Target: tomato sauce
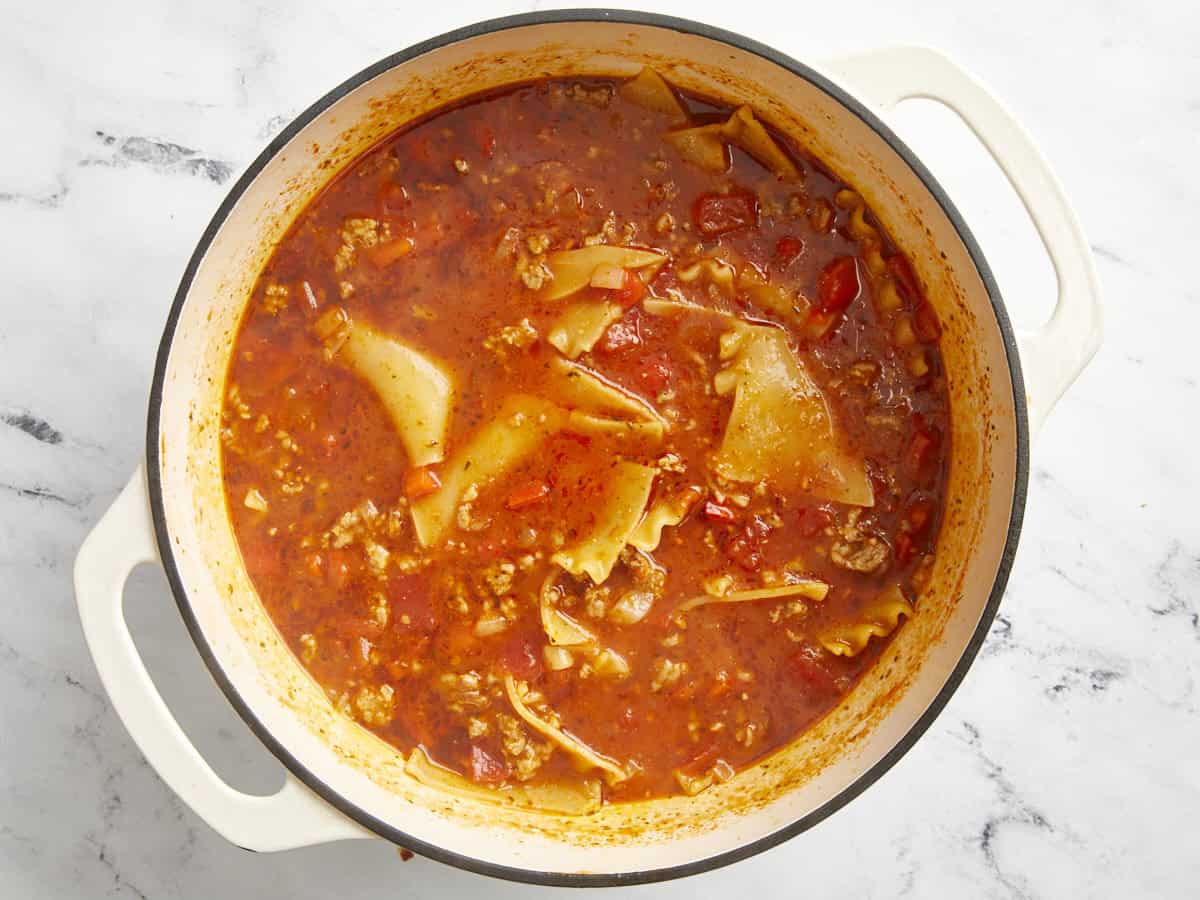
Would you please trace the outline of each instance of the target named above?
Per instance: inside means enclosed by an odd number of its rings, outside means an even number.
[[[585,783],[607,802],[703,790],[793,740],[846,696],[914,605],[932,564],[949,451],[947,394],[937,344],[941,328],[910,265],[855,193],[777,134],[713,102],[662,91],[647,75],[650,94],[602,79],[527,83],[446,109],[392,135],[341,172],[299,216],[260,275],[233,351],[224,410],[223,461],[229,512],[253,584],[281,634],[337,707],[399,748],[489,789]],[[658,509],[665,521],[656,537],[646,523]],[[621,248],[603,260],[579,250]]]

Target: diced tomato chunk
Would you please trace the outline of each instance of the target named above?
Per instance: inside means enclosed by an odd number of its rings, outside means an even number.
[[[543,480],[532,480],[519,486],[510,493],[505,503],[506,508],[510,510],[520,510],[538,504],[550,494],[550,486]]]
[[[724,522],[732,522],[736,521],[737,517],[736,513],[730,508],[724,505],[708,500],[703,504],[702,513],[705,518],[711,521]]]
[[[921,299],[922,294],[915,275],[907,259],[901,254],[897,253],[886,260],[886,264],[889,271],[893,276],[902,292],[911,302],[916,303]]]
[[[914,556],[915,549],[912,534],[906,531],[901,531],[895,537],[893,541],[893,551],[895,559],[898,565],[902,567],[907,566]]]
[[[441,482],[439,477],[432,467],[428,466],[412,468],[406,473],[404,481],[404,492],[409,499],[418,499],[433,493],[441,487]]]
[[[598,347],[601,352],[620,353],[642,345],[642,322],[638,308],[630,308],[623,317],[611,325],[607,330]]]
[[[725,546],[724,551],[727,557],[748,571],[756,571],[761,567],[763,560],[763,546],[771,530],[770,525],[759,516],[754,516]]]
[[[932,462],[941,440],[940,432],[935,429],[927,427],[922,423],[918,424],[917,428],[910,442],[907,452],[906,463],[909,470],[915,475],[921,476]]]
[[[780,239],[777,243],[775,249],[775,258],[781,267],[785,267],[801,255],[804,249],[804,244],[802,240],[798,238],[788,236]]]
[[[495,757],[477,744],[471,744],[471,776],[474,781],[487,784],[495,784],[503,781],[509,775],[509,767],[504,761]]]
[[[846,256],[835,259],[824,268],[818,280],[818,307],[822,312],[831,313],[843,310],[858,297],[861,287],[856,259]]]
[[[673,372],[669,360],[665,354],[660,354],[647,355],[642,361],[637,373],[637,379],[643,388],[653,394],[657,394],[663,391],[672,378]]]
[[[728,194],[714,193],[701,194],[696,200],[693,207],[693,220],[699,231],[706,236],[717,236],[746,227],[757,227],[759,212],[757,196],[748,192],[733,192]]]
[[[838,693],[837,677],[822,663],[822,651],[806,645],[789,658],[789,668],[793,675],[812,693],[826,695]]]
[[[641,301],[647,295],[647,286],[640,276],[630,270],[625,270],[621,288],[613,290],[611,294],[613,301],[624,307],[629,307]]]
[[[834,520],[833,512],[825,507],[819,506],[817,507],[806,507],[800,510],[798,529],[801,536],[808,538],[814,537],[832,524]]]

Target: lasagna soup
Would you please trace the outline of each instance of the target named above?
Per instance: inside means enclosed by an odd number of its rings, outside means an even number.
[[[586,814],[604,803],[703,791],[793,740],[852,690],[914,607],[931,567],[946,471],[948,401],[938,348],[939,324],[908,262],[855,191],[745,107],[734,109],[676,91],[650,69],[630,80],[544,80],[473,98],[399,130],[341,172],[293,223],[259,278],[234,347],[223,409],[223,471],[230,514],[250,578],[279,631],[336,708],[397,748],[413,778],[438,788],[559,814]]]

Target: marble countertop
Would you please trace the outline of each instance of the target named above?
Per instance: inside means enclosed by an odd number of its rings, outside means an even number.
[[[1182,897],[1197,891],[1200,760],[1200,414],[1200,289],[1186,268],[1196,249],[1200,138],[1200,12],[1181,0],[1151,4],[1008,2],[1001,11],[948,0],[878,4],[873,10],[818,3],[785,19],[766,2],[661,4],[658,9],[730,27],[805,59],[903,41],[942,48],[987,82],[1027,126],[1058,170],[1090,237],[1106,292],[1106,344],[1035,442],[1025,533],[1000,616],[976,666],[929,733],[877,786],[813,831],[757,858],[684,882],[629,890],[647,896]],[[549,892],[474,877],[421,859],[405,863],[383,842],[355,842],[272,855],[245,854],[210,831],[156,778],[112,712],[82,641],[69,577],[77,548],[140,458],[152,359],[170,299],[197,237],[239,171],[291,117],[334,84],[388,52],[473,20],[531,8],[529,3],[445,2],[412,15],[409,4],[143,1],[7,4],[0,36],[0,101],[6,125],[0,160],[0,896],[147,898],[520,895]],[[1016,200],[949,112],[919,102],[900,109],[896,126],[937,173],[978,231],[1018,325],[1036,326],[1051,304],[1053,278]],[[200,748],[236,787],[265,790],[281,782],[281,770],[219,696],[187,638],[160,571],[137,571],[126,594],[131,625],[159,686]]]

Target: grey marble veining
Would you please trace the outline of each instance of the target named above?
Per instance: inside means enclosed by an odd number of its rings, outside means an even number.
[[[989,9],[962,3],[808,4],[783,14],[765,3],[695,2],[658,8],[736,29],[806,59],[894,42],[928,43],[951,54],[992,86],[1031,131],[1058,170],[1092,240],[1107,298],[1106,345],[1037,440],[1022,544],[1001,614],[965,683],[928,734],[878,785],[815,830],[758,858],[689,881],[628,891],[652,896],[1195,897],[1200,876],[1196,821],[1200,811],[1200,462],[1200,290],[1192,271],[1200,194],[1195,162],[1200,148],[1200,16],[1191,3],[1013,2]],[[418,22],[405,4],[127,1],[106,4],[4,3],[0,42],[0,529],[0,897],[511,897],[552,892],[492,882],[417,859],[404,864],[385,844],[365,841],[255,857],[226,844],[182,805],[147,766],[110,709],[83,645],[69,582],[78,544],[126,480],[141,454],[151,362],[170,298],[197,237],[238,172],[297,111],[362,66],[416,40],[483,17],[530,8],[530,4],[447,3],[424,8]],[[939,111],[914,103],[900,110],[896,125],[940,177],[977,231],[1018,325],[1035,326],[1048,310],[1052,276],[1013,198],[960,126]],[[282,774],[220,697],[187,639],[161,574],[146,568],[130,580],[126,610],[159,686],[204,754],[238,788],[267,791]]]

